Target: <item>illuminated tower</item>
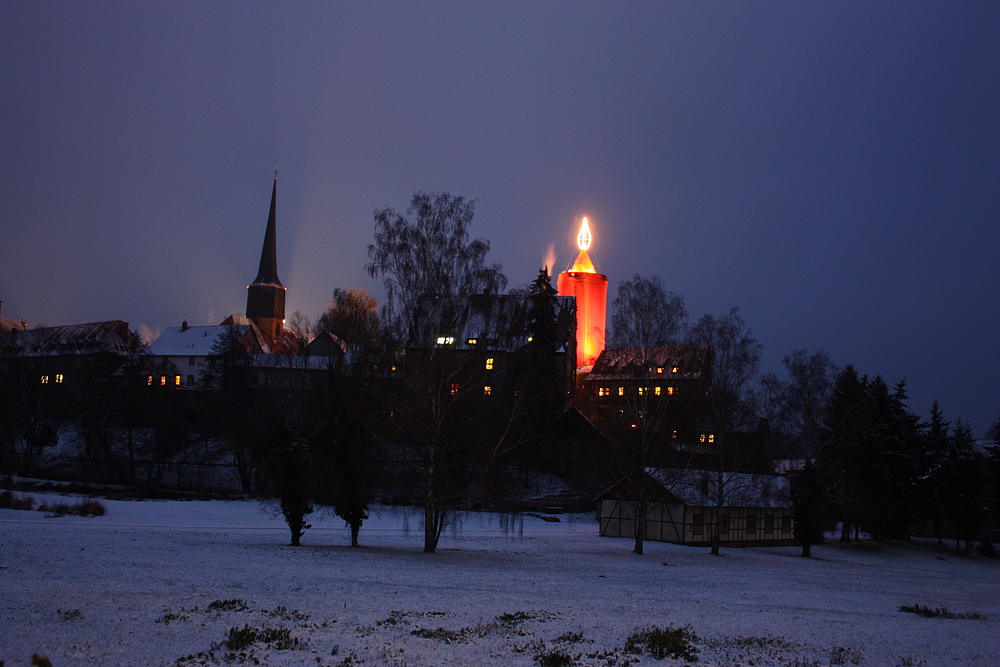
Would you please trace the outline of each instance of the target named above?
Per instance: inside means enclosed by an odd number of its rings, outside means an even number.
[[[246,317],[252,320],[262,332],[273,340],[280,340],[282,336],[285,308],[285,288],[281,283],[277,274],[276,245],[276,190],[277,176],[275,176],[265,237],[257,276],[253,283],[248,286]]]
[[[592,366],[605,346],[606,304],[608,277],[597,272],[587,252],[591,244],[591,234],[587,218],[584,216],[578,238],[579,254],[572,268],[558,275],[557,288],[559,296],[576,296],[577,312],[577,366]]]

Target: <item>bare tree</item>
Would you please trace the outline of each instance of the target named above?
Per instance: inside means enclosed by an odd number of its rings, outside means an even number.
[[[671,441],[682,426],[682,416],[689,413],[697,392],[669,393],[663,389],[663,369],[691,364],[697,357],[691,350],[678,347],[687,326],[688,316],[682,297],[666,290],[658,276],[647,278],[635,274],[632,279],[619,283],[617,296],[613,303],[611,346],[593,372],[618,375],[621,390],[614,402],[617,410],[603,426],[613,445],[608,464],[614,477],[625,484],[634,503],[635,518],[634,553],[642,555],[644,547],[648,509],[656,490],[655,486],[646,482],[646,470],[664,465],[670,452]]]
[[[445,193],[416,192],[407,211],[412,221],[388,207],[375,212],[375,242],[369,245],[368,273],[373,277],[383,276],[388,299],[383,311],[387,343],[405,351],[405,358],[385,371],[396,369],[396,377],[383,377],[376,394],[393,417],[382,427],[382,442],[395,458],[421,478],[424,527],[424,552],[434,552],[450,511],[469,502],[469,491],[502,456],[514,450],[512,420],[505,425],[501,416],[515,414],[501,399],[518,399],[508,391],[510,375],[493,366],[483,347],[460,351],[452,345],[465,343],[466,326],[472,321],[481,322],[480,334],[498,338],[510,331],[496,296],[507,286],[499,264],[486,264],[489,241],[469,238],[468,228],[474,215],[474,202]],[[489,385],[482,381],[484,371],[491,370]]]
[[[761,439],[756,383],[762,347],[745,323],[738,308],[734,307],[726,314],[718,316],[707,314],[691,329],[690,339],[692,343],[709,346],[713,352],[712,383],[706,414],[706,427],[713,442],[706,442],[706,449],[713,473],[715,508],[715,523],[712,529],[712,555],[719,555],[723,531],[728,520],[727,509],[730,496],[744,490],[733,486],[744,477],[728,474],[737,471],[752,469],[767,442]]]
[[[764,374],[761,379],[762,388],[770,408],[769,413],[773,425],[784,436],[792,440],[792,451],[807,459],[816,458],[821,442],[824,416],[839,370],[822,348],[810,355],[806,349],[796,349],[781,361],[789,376],[785,382],[773,373]]]
[[[444,192],[416,192],[406,213],[416,218],[412,221],[388,207],[375,212],[375,241],[368,246],[369,262],[365,268],[372,277],[383,276],[387,297],[384,317],[403,337],[404,342],[423,340],[429,323],[422,308],[429,295],[493,295],[501,293],[508,283],[499,264],[487,264],[486,257],[489,250],[489,240],[469,238],[468,229],[474,215],[475,202]]]

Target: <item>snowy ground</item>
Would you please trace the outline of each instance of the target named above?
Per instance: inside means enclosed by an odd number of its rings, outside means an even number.
[[[683,660],[625,653],[625,639],[639,626],[688,626],[696,635],[701,665],[1000,665],[1000,563],[980,557],[963,557],[935,546],[896,545],[887,548],[829,545],[815,547],[816,559],[801,559],[794,548],[729,549],[716,558],[705,550],[648,542],[645,556],[632,556],[630,540],[599,538],[593,518],[563,516],[560,524],[525,517],[522,532],[504,533],[491,515],[467,515],[461,532],[444,536],[438,554],[423,554],[418,518],[390,510],[372,516],[361,533],[363,548],[351,549],[342,523],[334,517],[314,520],[301,549],[287,547],[287,528],[251,502],[105,501],[106,516],[49,518],[37,511],[0,510],[0,661],[24,666],[33,652],[45,652],[57,667],[80,665],[185,665],[221,663],[279,665],[558,665],[560,653],[582,665],[675,665]],[[224,645],[231,628],[284,628],[300,645],[287,649],[271,635],[235,652]],[[904,603],[982,614],[983,620],[924,618],[897,610]],[[34,493],[36,501],[68,500]]]

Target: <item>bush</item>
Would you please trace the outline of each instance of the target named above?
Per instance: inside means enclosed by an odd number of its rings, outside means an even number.
[[[913,605],[900,605],[899,610],[904,612],[916,614],[928,618],[962,619],[965,620],[980,620],[984,617],[977,613],[956,613],[949,610],[945,607],[932,608],[918,604]]]
[[[687,628],[659,628],[652,627],[643,629],[638,628],[626,639],[625,648],[626,653],[640,654],[645,650],[649,652],[651,656],[657,659],[663,659],[667,657],[676,657],[691,662],[697,661],[698,649],[694,646],[694,642],[698,641],[698,637]]]
[[[573,659],[567,654],[557,651],[542,652],[535,655],[535,662],[541,667],[570,667],[573,663]]]
[[[996,547],[992,541],[983,541],[978,543],[976,550],[980,555],[991,558],[997,559],[998,555]]]
[[[220,599],[212,602],[207,606],[207,611],[245,611],[249,609],[247,603],[241,599]]]
[[[34,501],[33,497],[17,498],[11,491],[4,491],[0,493],[0,508],[24,510],[32,510],[34,507]]]
[[[256,643],[269,645],[278,650],[293,650],[305,648],[305,644],[297,638],[291,636],[290,630],[282,627],[272,628],[254,628],[246,624],[243,628],[231,628],[226,639],[222,644],[231,651],[237,651],[245,649]]]
[[[106,512],[106,508],[99,500],[93,499],[88,499],[72,505],[67,503],[57,503],[53,505],[43,504],[39,506],[39,511],[48,512],[54,516],[59,517],[70,515],[77,516],[103,516]]]

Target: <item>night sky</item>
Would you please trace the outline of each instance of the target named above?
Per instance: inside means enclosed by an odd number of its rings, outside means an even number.
[[[3,2],[0,29],[0,153],[2,157],[0,251],[1,316],[28,320],[28,327],[123,319],[148,339],[183,320],[210,325],[245,309],[246,286],[256,275],[275,165],[279,168],[278,207],[279,276],[288,288],[288,309],[316,319],[337,287],[365,287],[381,298],[381,285],[364,272],[376,208],[404,210],[415,190],[443,190],[479,201],[472,234],[489,240],[513,287],[530,283],[552,246],[556,273],[571,264],[580,216],[589,216],[595,234],[591,255],[613,286],[634,274],[658,274],[669,289],[684,296],[693,319],[737,306],[764,347],[764,370],[780,370],[781,358],[796,348],[825,349],[836,363],[909,384],[911,409],[925,417],[936,397],[947,419],[969,420],[978,438],[1000,414],[1000,2],[589,3],[585,2],[228,3]]]

